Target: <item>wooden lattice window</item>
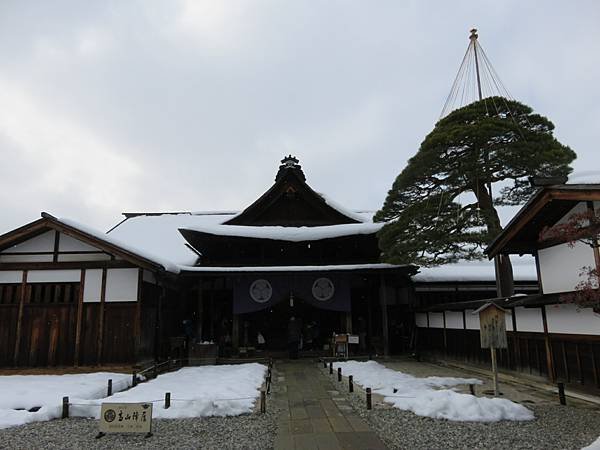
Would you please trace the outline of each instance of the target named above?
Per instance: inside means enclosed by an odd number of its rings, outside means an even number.
[[[33,304],[72,304],[77,303],[79,292],[79,283],[37,283],[29,285],[31,292],[29,302]]]
[[[0,284],[0,305],[5,305],[18,304],[20,300],[21,294],[21,283],[17,284]]]

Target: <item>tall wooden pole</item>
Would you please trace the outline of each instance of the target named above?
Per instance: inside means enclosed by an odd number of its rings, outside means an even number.
[[[478,59],[477,46],[477,40],[478,38],[477,29],[474,28],[470,30],[471,35],[470,36],[471,44],[473,47],[475,62],[476,76],[479,100],[482,100],[482,93],[480,75]]]

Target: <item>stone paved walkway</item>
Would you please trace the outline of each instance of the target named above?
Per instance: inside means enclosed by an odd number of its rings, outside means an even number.
[[[279,421],[275,449],[318,449],[322,450],[341,449],[379,450],[387,448],[365,421],[355,414],[351,405],[334,390],[330,382],[321,372],[314,361],[282,361],[277,363],[274,382],[278,385],[277,392],[272,393],[272,399],[282,411]]]

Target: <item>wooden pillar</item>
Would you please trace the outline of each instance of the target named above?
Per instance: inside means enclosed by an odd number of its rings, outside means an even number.
[[[197,323],[196,332],[198,340],[201,342],[203,341],[203,325],[204,313],[203,290],[203,283],[201,278],[198,282],[197,303]]]
[[[134,354],[133,357],[136,362],[141,359],[142,343],[142,318],[142,303],[143,281],[143,269],[139,268],[138,271],[138,280],[137,299],[135,307],[135,315],[133,319],[133,330],[134,334],[133,339],[133,350]]]
[[[162,351],[163,336],[162,329],[163,331],[162,322],[162,310],[163,302],[165,298],[166,294],[166,288],[162,285],[158,298],[157,307],[155,328],[154,349],[154,357],[155,361],[159,361],[162,354],[161,349]]]
[[[515,369],[518,370],[522,365],[521,361],[520,342],[518,334],[516,318],[516,309],[513,307],[511,310],[512,314],[513,336],[514,336],[513,340],[513,344],[515,347],[514,356],[515,354]]]
[[[443,337],[444,353],[446,357],[447,355],[447,336],[446,321],[446,317],[445,310],[442,311],[443,319]]]
[[[106,293],[107,269],[103,267],[102,271],[101,288],[100,298],[99,315],[98,335],[97,348],[97,356],[96,361],[97,365],[101,365],[102,363],[104,324],[105,309]]]
[[[346,312],[344,313],[345,323],[345,332],[351,334],[352,334],[353,330],[352,329],[352,313],[350,312]]]
[[[19,299],[19,303],[17,316],[16,331],[15,345],[14,352],[14,365],[17,366],[18,364],[20,353],[20,348],[22,329],[22,323],[24,312],[24,305],[27,299],[27,281],[28,271],[24,270],[22,275],[21,290]]]
[[[81,269],[80,280],[78,300],[76,322],[75,348],[74,355],[74,366],[79,366],[79,361],[81,349],[81,334],[82,330],[83,308],[83,301],[84,297],[85,283],[86,269]]]
[[[546,312],[545,304],[541,308],[543,324],[544,334],[544,338],[546,354],[546,361],[549,380],[553,383],[556,381],[556,376],[553,363],[552,349],[549,335],[548,330]]]
[[[382,318],[382,331],[384,351],[384,356],[385,358],[389,357],[389,332],[388,325],[387,302],[387,296],[385,279],[382,273],[380,276],[380,301]]]
[[[232,340],[232,346],[235,352],[239,349],[239,314],[233,314],[232,327],[232,334],[231,332]]]

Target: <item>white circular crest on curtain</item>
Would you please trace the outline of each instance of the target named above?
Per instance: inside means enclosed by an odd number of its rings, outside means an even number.
[[[250,285],[249,292],[252,299],[253,300],[258,303],[266,303],[271,299],[272,295],[272,287],[269,281],[262,279],[257,279]]]
[[[325,301],[330,300],[333,296],[335,292],[335,288],[333,282],[328,278],[317,278],[313,284],[312,289],[312,293],[314,298],[320,301]]]

